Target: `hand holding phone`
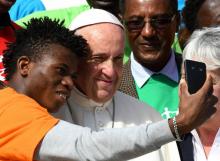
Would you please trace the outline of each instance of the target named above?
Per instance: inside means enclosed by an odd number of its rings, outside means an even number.
[[[185,76],[186,81],[188,86],[188,90],[190,94],[196,93],[203,85],[206,79],[206,67],[205,63],[200,62],[196,61],[189,60],[185,60],[184,62]]]

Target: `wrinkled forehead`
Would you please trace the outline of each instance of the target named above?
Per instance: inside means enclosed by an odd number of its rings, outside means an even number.
[[[124,30],[119,26],[114,24],[108,23],[99,23],[101,24],[97,24],[84,27],[80,29],[76,30],[76,33],[84,37],[87,41],[92,51],[92,55],[96,54],[113,55],[119,55],[124,53],[125,37]]]
[[[139,14],[140,12],[145,13],[149,13],[153,12],[160,13],[158,12],[164,13],[164,12],[168,13],[169,12],[170,14],[175,13],[176,7],[175,3],[170,1],[171,0],[125,0],[124,9],[124,17],[127,14]]]
[[[125,41],[124,38],[125,37],[124,30],[121,26],[115,24],[109,23],[98,23],[100,24],[95,24],[87,26],[81,28],[76,30],[76,34],[83,36],[87,41],[88,41],[89,45],[94,41],[100,41],[100,46],[104,45],[103,44],[103,40],[107,41],[111,41],[109,42],[110,44],[112,40],[113,41],[119,40],[121,41]],[[112,47],[114,47],[113,45]]]
[[[115,35],[116,37],[118,33],[119,35],[123,36],[124,34],[124,29],[120,26],[116,24],[107,22],[101,22],[99,23],[93,24],[85,26],[82,27],[76,30],[75,29],[75,34],[78,35],[84,36],[85,35],[93,35],[100,34],[104,36],[108,34],[109,32],[112,33],[113,33],[112,29],[113,30],[118,32],[113,34]],[[99,36],[95,37],[98,38],[98,37]]]

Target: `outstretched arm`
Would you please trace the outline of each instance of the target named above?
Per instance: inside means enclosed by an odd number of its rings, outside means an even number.
[[[39,147],[36,151],[35,160],[51,161],[58,161],[62,160],[75,161],[84,161],[88,160],[93,161],[113,161],[126,160],[134,158],[158,149],[160,148],[160,146],[169,142],[175,140],[170,130],[167,120],[163,120],[163,121],[155,123],[128,128],[123,128],[107,129],[102,131],[96,132],[92,131],[88,128],[83,127],[68,123],[64,121],[60,121],[54,128],[49,131],[41,143]]]

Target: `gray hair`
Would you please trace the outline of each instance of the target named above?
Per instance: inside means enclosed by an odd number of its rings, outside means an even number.
[[[220,27],[215,27],[211,28],[204,28],[200,30],[195,30],[189,40],[183,52],[183,60],[187,59],[203,62],[207,65],[206,66],[207,70],[214,70],[218,68],[220,68]]]

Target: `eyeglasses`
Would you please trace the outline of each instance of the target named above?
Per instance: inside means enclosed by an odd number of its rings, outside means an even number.
[[[168,16],[169,15],[162,17],[152,18],[147,21],[143,21],[145,20],[142,18],[138,18],[135,20],[125,21],[125,24],[128,30],[131,31],[135,31],[133,32],[137,31],[142,30],[142,28],[146,25],[144,24],[149,23],[153,28],[158,29],[164,29],[174,20],[176,15]]]

